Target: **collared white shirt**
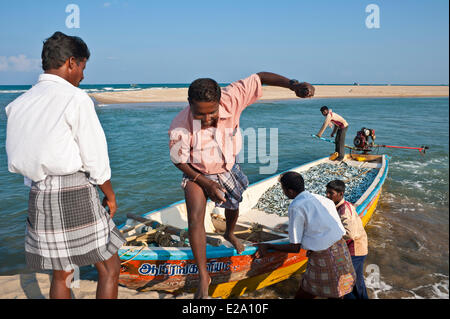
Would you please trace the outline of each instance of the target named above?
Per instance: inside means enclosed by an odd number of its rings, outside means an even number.
[[[301,244],[302,248],[306,250],[318,251],[323,250],[328,248],[337,241],[341,239],[345,233],[346,233],[336,209],[334,202],[327,198],[316,194],[312,194],[307,191],[303,191],[293,200],[288,209],[289,221],[289,239],[292,244]]]
[[[49,175],[68,175],[81,170],[89,173],[91,184],[101,184],[110,179],[111,175],[107,146],[105,135],[95,111],[94,103],[85,92],[58,76],[50,74],[41,74],[37,84],[6,107],[7,124],[6,150],[8,157],[8,168],[10,172],[20,174],[29,179],[36,182],[43,180]]]

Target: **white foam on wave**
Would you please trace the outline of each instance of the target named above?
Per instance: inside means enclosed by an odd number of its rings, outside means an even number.
[[[27,91],[28,90],[0,90],[0,93],[4,94],[13,93],[23,93]]]
[[[140,88],[114,88],[116,89],[112,89],[112,91],[139,91],[143,89]]]
[[[443,157],[428,159],[425,161],[402,161],[394,162],[389,165],[394,168],[402,168],[416,170],[414,171],[420,172],[423,168],[428,166],[431,165],[444,163],[448,163],[448,158],[447,156],[443,156]]]
[[[402,299],[426,299],[424,298],[431,299],[449,299],[449,281],[448,276],[443,275],[435,273],[430,275],[433,276],[443,278],[441,281],[431,284],[419,286],[407,291],[413,295],[412,297],[406,297]],[[431,291],[432,295],[431,297],[425,297],[418,294],[418,290],[422,290],[424,289]]]
[[[392,290],[393,287],[382,281],[378,273],[373,275],[372,274],[368,276],[365,279],[366,288],[371,289],[373,293],[373,299],[380,299],[378,294]]]
[[[119,88],[106,87],[99,89],[95,88],[89,89],[82,89],[87,93],[96,93],[111,92],[130,91],[139,91],[143,89],[139,88]]]

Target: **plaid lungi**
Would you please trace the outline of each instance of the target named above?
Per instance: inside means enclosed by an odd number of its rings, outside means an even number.
[[[302,277],[301,288],[305,291],[315,296],[331,298],[339,298],[351,292],[356,280],[356,274],[354,270],[350,254],[345,241],[341,239],[325,250],[319,251],[307,251],[308,260],[306,270]]]
[[[29,202],[25,244],[25,251],[27,266],[33,269],[48,269],[69,271],[77,267],[94,264],[108,259],[115,254],[125,241],[117,227],[101,204],[96,186],[90,184],[85,173],[78,172],[70,175],[60,176],[47,176],[45,180],[32,184],[29,196]]]
[[[248,188],[249,182],[247,177],[242,171],[239,164],[235,163],[231,170],[232,171],[216,174],[204,175],[205,177],[218,183],[226,190],[225,197],[226,201],[221,204],[216,203],[216,207],[220,207],[233,210],[237,210],[242,199],[243,192]],[[184,173],[181,185],[185,189],[187,181],[192,180]]]

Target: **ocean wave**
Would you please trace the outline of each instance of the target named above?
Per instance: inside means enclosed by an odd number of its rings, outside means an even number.
[[[140,88],[115,88],[111,89],[111,91],[138,91],[143,89]]]
[[[448,164],[448,156],[443,156],[438,158],[434,158],[424,161],[400,161],[394,162],[390,164],[392,168],[399,168],[412,169],[416,170],[419,169],[424,168],[431,165],[446,163]]]
[[[143,89],[139,88],[121,88],[103,87],[105,88],[101,88],[83,89],[83,90],[88,93],[97,93],[112,92],[131,91],[139,91]]]
[[[16,93],[23,93],[27,91],[28,90],[0,90],[0,94]]]
[[[374,264],[369,264],[371,265],[367,265],[365,272],[370,274],[366,276],[365,281],[366,288],[371,289],[374,295],[373,299],[380,299],[378,294],[383,293],[392,290],[393,287],[390,285],[381,280],[381,278],[378,266]]]
[[[407,291],[413,295],[412,297],[405,297],[401,299],[449,299],[449,280],[448,276],[442,274],[438,274],[434,273],[436,274],[431,274],[431,276],[438,277],[441,279],[440,281],[433,283],[416,287]],[[426,296],[419,295],[422,292],[426,292]]]

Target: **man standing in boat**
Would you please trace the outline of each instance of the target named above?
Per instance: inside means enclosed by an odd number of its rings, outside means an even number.
[[[305,190],[303,177],[298,172],[288,172],[280,175],[280,183],[284,193],[289,199],[293,199],[288,209],[289,237],[290,244],[256,244],[259,248],[255,257],[260,258],[267,254],[267,249],[294,253],[298,253],[301,248],[307,250],[307,267],[302,277],[300,286],[295,299],[312,299],[316,297],[335,298],[341,298],[352,291],[356,277],[349,251],[343,237],[345,231],[335,207],[332,201],[320,195],[312,194]]]
[[[125,240],[112,220],[117,208],[115,196],[110,180],[111,174],[106,139],[91,99],[84,91],[77,87],[84,77],[83,72],[90,55],[87,45],[82,39],[57,32],[45,41],[42,52],[42,66],[45,73],[40,75],[38,83],[6,107],[7,120],[7,132],[6,147],[9,171],[23,175],[27,185],[31,187],[29,198],[25,245],[25,253],[27,266],[32,269],[53,271],[49,296],[53,299],[71,298],[70,283],[74,270],[84,265],[95,265],[98,271],[97,298],[117,298],[120,261],[117,252]],[[102,207],[96,186],[104,192],[103,206],[109,206],[109,213]]]
[[[226,228],[224,236],[235,248],[238,254],[244,250],[244,245],[233,235],[239,212],[239,204],[242,200],[242,195],[248,184],[248,179],[241,170],[235,159],[242,147],[242,138],[239,126],[240,115],[244,109],[258,100],[262,95],[262,85],[270,85],[291,89],[300,99],[314,96],[314,87],[305,82],[300,83],[296,80],[292,80],[276,74],[267,72],[261,72],[233,83],[223,89],[214,80],[207,78],[198,79],[191,83],[188,92],[188,99],[189,105],[174,118],[169,130],[171,160],[183,173],[182,186],[184,190],[188,217],[189,235],[189,240],[199,271],[200,281],[195,298],[206,298],[208,294],[208,288],[211,281],[206,266],[206,241],[204,223],[206,203],[208,197],[219,207],[225,208]]]
[[[326,196],[335,203],[338,212],[346,232],[343,238],[346,240],[351,256],[353,265],[357,276],[356,283],[353,291],[344,297],[344,299],[368,299],[364,278],[364,262],[368,252],[368,238],[361,219],[357,213],[355,207],[344,199],[345,187],[345,183],[340,180],[335,180],[330,182],[326,186]]]
[[[348,127],[348,124],[344,118],[336,113],[332,112],[333,111],[326,106],[322,106],[320,110],[322,115],[326,117],[324,122],[317,136],[320,138],[324,132],[328,125],[329,127],[334,129],[333,130],[330,137],[334,137],[336,133],[335,142],[335,150],[338,154],[336,160],[341,161],[344,159],[345,153],[345,138]]]

